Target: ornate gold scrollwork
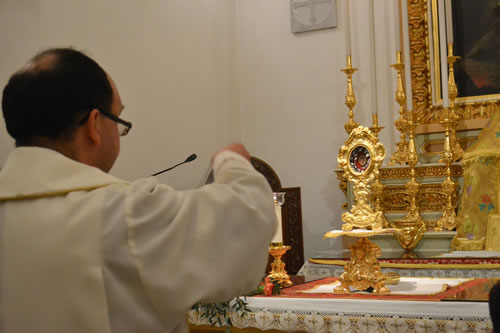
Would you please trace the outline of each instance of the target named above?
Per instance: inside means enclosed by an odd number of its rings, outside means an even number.
[[[399,281],[399,275],[394,273],[385,274],[381,272],[380,266],[377,258],[381,253],[380,247],[376,244],[370,242],[368,238],[376,235],[390,233],[397,233],[397,229],[389,229],[371,230],[358,229],[350,231],[345,231],[335,230],[328,232],[323,236],[326,238],[333,238],[341,236],[359,237],[357,243],[350,245],[351,255],[351,259],[344,267],[344,271],[339,278],[340,285],[334,288],[334,293],[341,294],[350,294],[350,287],[360,290],[365,290],[373,287],[373,293],[381,295],[389,294],[390,290],[386,286],[386,284],[397,284]]]
[[[381,200],[382,210],[386,213],[406,211],[409,204],[409,199],[404,185],[385,185]],[[421,186],[417,201],[422,211],[440,211],[446,202],[446,196],[441,189],[441,184],[427,184],[423,183]],[[416,178],[425,178],[446,177],[447,171],[446,165],[433,165],[431,166],[420,166],[415,168]],[[393,180],[410,178],[410,168],[391,168],[384,167],[379,169],[379,180]],[[335,170],[339,183],[339,187],[343,192],[347,200],[347,179],[343,178],[343,170]],[[461,165],[451,165],[451,177],[459,177],[463,176],[463,169]],[[348,210],[348,204],[343,202],[342,208]],[[454,196],[454,203],[456,206],[456,193]]]
[[[409,251],[413,250],[418,244],[422,238],[426,230],[426,226],[425,222],[420,219],[416,219],[414,220],[402,220],[392,221],[392,223],[399,232],[396,236],[402,248]]]
[[[447,165],[434,165],[432,166],[423,166],[415,167],[415,173],[417,178],[434,177],[442,177],[447,175]],[[411,168],[380,168],[380,179],[386,180],[393,179],[410,178]],[[451,175],[454,177],[459,177],[463,175],[463,169],[461,165],[451,165]]]
[[[342,173],[340,172],[336,172],[337,174],[337,178],[339,181],[339,187],[342,191],[347,199],[347,193],[348,185],[347,179],[344,178]],[[348,208],[348,203],[346,202],[341,205],[342,209],[347,210]]]
[[[366,237],[362,237],[356,244],[349,245],[352,252],[351,259],[344,268],[345,272],[339,277],[340,285],[334,289],[334,293],[341,294],[346,294],[350,293],[349,287],[352,287],[358,290],[365,290],[371,287],[374,294],[384,295],[390,293],[389,288],[385,286],[386,281],[386,277],[381,271],[377,259],[380,254],[380,248],[378,245],[371,243]]]
[[[420,212],[435,212],[442,211],[443,207],[447,204],[448,196],[442,190],[442,185],[438,183],[434,184],[420,184],[420,190],[417,199],[417,204],[420,208]],[[386,213],[400,213],[408,210],[410,203],[410,198],[406,190],[405,185],[393,185],[389,186],[385,185],[383,196],[381,202],[381,209]],[[457,202],[457,193],[454,193],[452,197],[454,206]]]
[[[341,229],[347,231],[356,228],[362,228],[375,230],[380,229],[385,225],[382,211],[374,211],[370,204],[369,199],[372,184],[379,172],[379,168],[385,156],[385,148],[368,127],[359,126],[350,132],[350,136],[339,151],[338,159],[339,165],[343,171],[343,177],[353,184],[354,204],[350,212],[346,212],[341,215],[344,222]]]
[[[278,281],[279,285],[282,287],[288,287],[293,285],[293,283],[290,279],[290,277],[287,273],[285,269],[285,263],[280,259],[287,251],[291,249],[291,246],[286,246],[280,245],[278,246],[271,246],[269,249],[269,253],[273,256],[274,260],[271,264],[271,272],[267,275],[270,279]]]
[[[385,189],[385,185],[380,182],[378,177],[377,176],[374,183],[372,186],[373,199],[376,213],[377,212],[381,212],[380,217],[382,220],[382,227],[385,228],[389,228],[390,224],[389,223],[385,217],[384,213],[385,211],[382,204],[384,189]]]

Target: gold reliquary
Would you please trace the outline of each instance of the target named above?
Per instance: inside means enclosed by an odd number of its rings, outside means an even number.
[[[385,149],[382,143],[379,142],[377,136],[368,128],[363,126],[359,126],[351,131],[349,138],[339,150],[338,159],[339,167],[343,172],[343,177],[353,184],[354,203],[350,211],[342,214],[343,225],[341,230],[348,231],[358,228],[376,230],[382,229],[385,225],[385,219],[381,211],[375,211],[370,204],[370,196],[372,184],[378,176],[380,167],[385,157]]]

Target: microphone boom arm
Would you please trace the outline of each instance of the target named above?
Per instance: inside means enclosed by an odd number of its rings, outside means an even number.
[[[196,159],[197,157],[197,155],[193,153],[194,154],[192,154],[186,158],[186,160],[173,166],[166,169],[153,174],[150,176],[156,176],[172,169],[177,167],[178,166],[192,161]]]

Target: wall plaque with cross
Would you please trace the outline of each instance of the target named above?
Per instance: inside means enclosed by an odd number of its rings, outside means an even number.
[[[290,0],[291,22],[292,32],[295,33],[336,27],[336,13],[335,0]]]

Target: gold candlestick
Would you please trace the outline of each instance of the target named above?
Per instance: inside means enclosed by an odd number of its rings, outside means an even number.
[[[447,168],[447,178],[442,184],[442,191],[448,197],[446,206],[442,216],[437,222],[436,227],[434,227],[434,231],[441,231],[445,229],[450,230],[454,229],[456,226],[456,217],[455,208],[453,204],[453,199],[456,192],[456,185],[451,178],[451,165],[454,159],[453,152],[451,148],[450,129],[452,121],[449,118],[450,108],[444,108],[445,119],[442,123],[445,128],[444,146],[440,162],[445,163]]]
[[[282,245],[274,246],[274,243],[269,249],[269,253],[273,256],[274,260],[271,264],[271,271],[268,277],[274,280],[279,282],[280,287],[288,287],[293,285],[291,280],[285,269],[285,263],[280,259],[292,246],[286,246]]]
[[[353,129],[360,125],[354,120],[354,114],[353,109],[356,104],[356,99],[354,93],[352,81],[352,74],[358,69],[352,67],[351,57],[350,55],[346,57],[346,62],[347,64],[345,69],[341,69],[347,76],[347,92],[345,98],[345,103],[349,110],[348,115],[349,119],[347,123],[345,123],[344,128],[349,135]]]
[[[382,223],[382,228],[387,228],[391,225],[390,224],[387,220],[384,214],[384,211],[381,202],[382,202],[385,185],[380,182],[379,178],[380,174],[377,174],[375,178],[375,182],[373,183],[371,187],[372,189],[374,205],[375,213],[379,218],[379,219]]]
[[[399,111],[400,117],[395,122],[396,127],[400,133],[400,142],[396,143],[396,151],[391,155],[389,165],[392,166],[396,164],[402,165],[408,163],[408,146],[406,141],[407,121],[405,117],[405,110],[404,106],[406,99],[405,91],[403,87],[402,74],[404,69],[404,65],[401,60],[402,53],[399,50],[396,54],[396,64],[391,65],[397,72],[397,88],[395,94],[395,99],[399,105]]]
[[[408,127],[409,131],[408,152],[408,163],[410,167],[410,179],[406,186],[406,190],[410,198],[410,206],[406,217],[402,220],[398,220],[392,221],[393,226],[399,230],[399,234],[396,236],[401,246],[407,250],[411,250],[416,247],[423,236],[426,226],[419,212],[417,201],[420,185],[416,180],[416,176],[415,167],[418,161],[418,155],[415,148],[414,135],[414,130],[417,125],[413,120],[411,115],[409,116]]]
[[[383,197],[383,193],[385,186],[380,182],[379,178],[380,174],[378,172],[375,176],[375,180],[372,186],[373,200],[374,202],[375,214],[377,214],[382,222],[382,227],[385,228],[389,227],[389,224],[384,214],[381,203]],[[369,128],[373,133],[378,140],[378,134],[383,128],[378,125],[378,114],[373,112],[372,117],[373,126]]]
[[[447,59],[449,70],[448,89],[449,93],[450,109],[450,114],[449,118],[450,124],[450,148],[453,156],[452,159],[453,161],[457,161],[462,159],[464,153],[462,149],[456,136],[456,128],[458,124],[458,119],[457,108],[455,104],[455,100],[458,94],[457,86],[455,81],[454,72],[454,64],[460,57],[453,55],[453,43],[448,43],[448,54]]]

